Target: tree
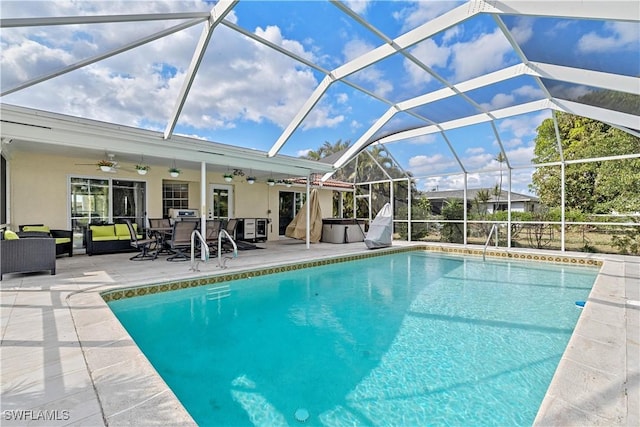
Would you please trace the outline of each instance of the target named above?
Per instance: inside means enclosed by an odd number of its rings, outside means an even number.
[[[640,211],[640,159],[633,158],[614,161],[598,161],[566,165],[565,172],[566,208],[579,210],[588,213],[609,213],[613,210],[620,212],[631,212]],[[584,159],[630,154],[640,152],[640,138],[595,120],[558,112],[557,117],[561,143],[565,160]],[[538,196],[542,203],[550,207],[557,207],[561,205],[561,170],[559,166],[539,167],[534,173],[531,188]],[[561,160],[552,119],[546,119],[538,128],[538,134],[535,140],[533,163],[557,162]]]
[[[333,154],[340,152],[347,149],[351,145],[350,141],[343,141],[340,139],[333,144],[327,141],[325,141],[321,147],[314,151],[310,151],[303,157],[308,159],[315,160],[319,160]]]
[[[463,226],[462,222],[448,222],[443,224],[441,238],[443,241],[453,243],[463,243],[464,239]],[[447,200],[442,210],[443,219],[448,220],[462,220],[464,217],[464,206],[461,200],[457,199],[450,199],[452,200]]]
[[[494,159],[495,161],[499,162],[500,166],[500,172],[499,187],[497,184],[494,190],[494,193],[496,197],[498,207],[499,209],[500,202],[500,198],[502,194],[503,178],[503,174],[502,169],[503,163],[505,163],[507,159],[503,152],[501,150]]]
[[[334,179],[349,182],[365,182],[386,180],[389,176],[393,178],[404,177],[405,173],[397,166],[384,146],[380,145],[367,148],[368,153],[362,151],[351,161],[333,175]],[[350,141],[344,141],[340,140],[333,144],[327,141],[317,150],[308,152],[305,158],[318,160],[346,150],[350,145]],[[372,212],[377,213],[391,197],[388,185],[376,184],[376,191],[372,191],[370,200]],[[414,198],[418,193],[414,183],[412,183],[412,194]],[[348,192],[345,198],[352,204],[354,199]],[[368,210],[368,206],[360,206],[360,210]],[[339,196],[334,193],[334,198]],[[383,168],[384,172],[379,168]]]

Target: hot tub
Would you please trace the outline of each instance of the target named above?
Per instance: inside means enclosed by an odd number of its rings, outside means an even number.
[[[339,218],[325,218],[323,222],[321,241],[331,243],[345,243],[360,242],[364,241],[365,233],[364,229],[365,225],[365,221],[359,221],[355,219]]]

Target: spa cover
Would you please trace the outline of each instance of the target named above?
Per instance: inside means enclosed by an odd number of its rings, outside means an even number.
[[[393,219],[390,204],[386,203],[378,213],[370,225],[365,239],[365,243],[369,249],[382,248],[391,246],[392,240],[392,225]]]
[[[317,193],[317,189],[312,189],[310,192],[310,197],[308,203],[310,203],[310,234],[309,241],[312,243],[316,243],[320,241],[322,232],[322,214]],[[305,203],[285,230],[285,236],[306,241],[306,221],[307,205]]]

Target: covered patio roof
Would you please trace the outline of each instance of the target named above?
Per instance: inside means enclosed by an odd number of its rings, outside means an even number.
[[[125,149],[122,141],[97,138],[53,145],[176,159],[184,152],[203,154],[198,159],[223,167],[242,167],[274,172],[325,141],[350,140],[353,145],[330,165],[338,169],[370,144],[388,144],[402,168],[415,176],[497,170],[496,153],[503,153],[508,168],[531,166],[536,127],[556,110],[595,119],[640,136],[640,11],[636,1],[470,1],[464,2],[308,1],[286,2],[218,1],[213,7],[210,2],[39,2],[3,2],[1,23],[3,51],[1,93],[3,118],[2,137],[27,144],[37,132],[8,122],[6,114],[34,117],[33,121],[84,124],[65,117],[26,110],[33,109],[110,123],[119,128],[97,126],[106,132],[141,137]],[[326,167],[296,162],[299,171],[330,172]]]

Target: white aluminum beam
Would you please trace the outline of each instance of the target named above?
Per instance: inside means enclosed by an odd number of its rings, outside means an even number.
[[[500,119],[512,116],[524,114],[554,107],[548,100],[543,99],[500,109],[489,112],[465,117],[447,122],[443,122],[438,125],[431,125],[423,127],[395,133],[380,139],[377,143],[385,144],[435,133],[445,130],[449,130],[470,125],[486,122],[495,119]]]
[[[589,70],[536,62],[530,62],[525,73],[538,77],[584,85],[618,91],[627,93],[638,94],[640,90],[640,79],[636,77]]]
[[[393,107],[387,110],[353,145],[332,165],[337,169],[341,167],[368,145],[372,136],[399,111]]]
[[[606,109],[570,101],[555,99],[553,104],[550,104],[551,108],[555,108],[561,111],[588,118],[632,129],[638,129],[640,126],[640,117],[636,115]]]
[[[210,13],[210,17],[206,23],[195,50],[176,103],[164,133],[164,139],[168,139],[173,132],[183,107],[200,65],[206,51],[207,46],[215,28],[233,8],[237,4],[239,0],[220,0],[213,8]]]
[[[364,54],[335,69],[323,80],[290,123],[269,151],[269,156],[275,156],[315,105],[333,81],[340,80],[396,53],[405,48],[417,43],[465,20],[480,12],[477,11],[469,13],[467,6],[462,5],[394,39],[391,43],[387,43]]]
[[[180,13],[137,14],[121,15],[78,16],[58,17],[22,18],[10,18],[0,19],[0,28],[12,28],[42,26],[75,25],[131,22],[176,20],[193,19],[206,20],[209,16],[209,12],[184,12]]]
[[[298,111],[296,115],[283,132],[268,152],[268,156],[272,157],[276,155],[289,138],[302,122],[321,98],[332,83],[334,79],[329,75],[324,78],[304,104]]]
[[[637,1],[631,0],[584,1],[570,0],[542,0],[530,1],[514,0],[492,1],[490,6],[485,0],[475,0],[479,3],[484,3],[484,12],[514,15],[527,15],[549,17],[560,17],[578,19],[629,21],[636,22],[640,20],[640,9]]]

